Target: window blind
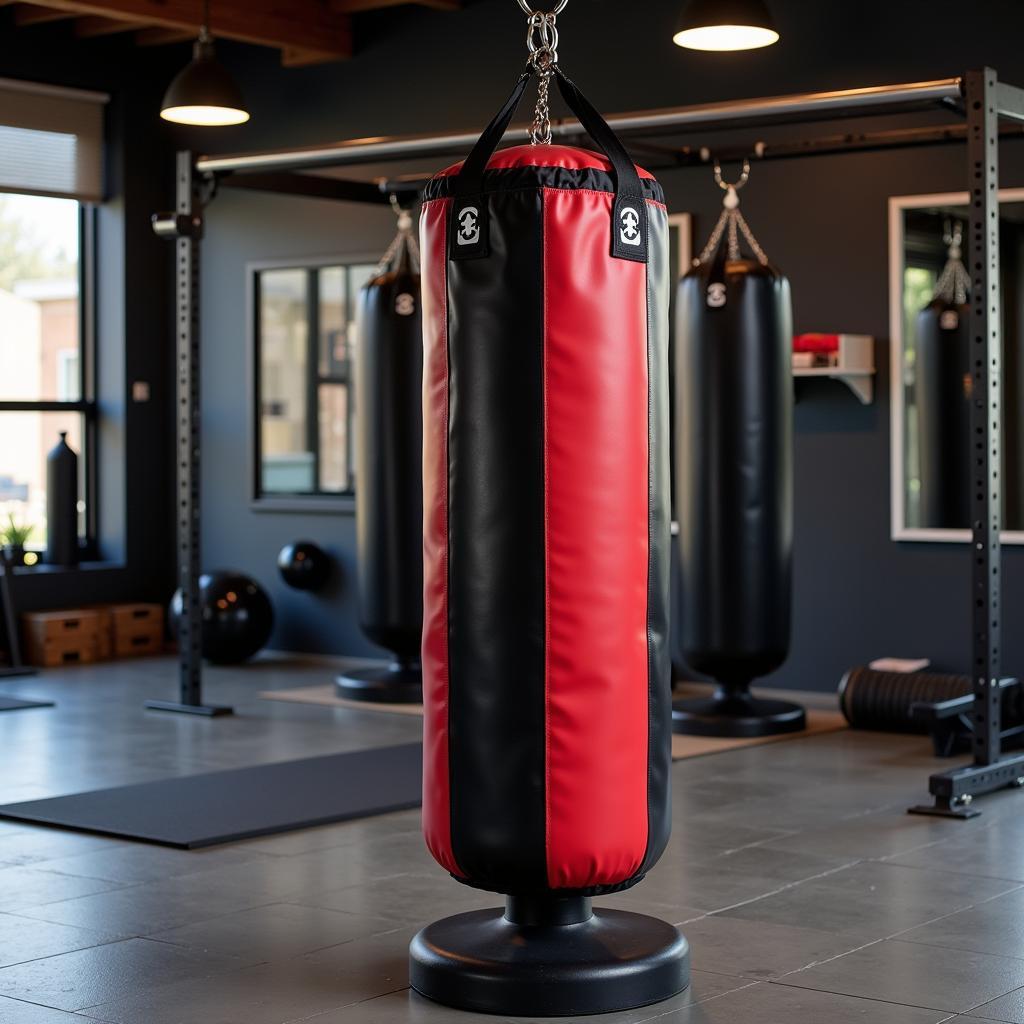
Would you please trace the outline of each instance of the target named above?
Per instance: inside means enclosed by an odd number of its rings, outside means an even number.
[[[0,191],[73,198],[85,201],[100,201],[103,197],[103,129],[105,94],[88,92],[0,78]]]

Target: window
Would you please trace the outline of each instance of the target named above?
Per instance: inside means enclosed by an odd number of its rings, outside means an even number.
[[[72,199],[19,194],[0,194],[0,531],[12,521],[32,529],[26,547],[33,553],[45,548],[47,535],[46,500],[46,459],[63,431],[79,458],[79,531],[84,557],[91,557],[95,535],[93,473],[95,449],[96,406],[93,400],[86,291],[82,284],[87,269],[84,257],[92,234],[92,209]],[[38,561],[38,555],[29,554],[28,564]]]
[[[353,457],[353,375],[354,321],[359,290],[375,273],[375,264],[334,262],[321,265],[263,267],[254,271],[253,283],[256,369],[255,496],[258,500],[304,497],[320,499],[353,495],[355,484]]]

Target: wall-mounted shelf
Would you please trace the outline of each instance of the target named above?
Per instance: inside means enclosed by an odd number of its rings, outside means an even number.
[[[874,340],[871,336],[839,334],[835,335],[815,335],[814,338],[833,340],[835,345],[832,357],[835,361],[833,365],[793,366],[792,371],[794,378],[825,377],[843,382],[863,405],[872,404],[874,396]],[[794,338],[794,345],[799,340]],[[799,354],[794,351],[794,358]]]

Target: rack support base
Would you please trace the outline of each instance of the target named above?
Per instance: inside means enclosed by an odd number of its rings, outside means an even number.
[[[1006,788],[1024,788],[1024,752],[1009,756],[1004,756],[999,762],[989,765],[972,764],[932,775],[929,780],[929,792],[934,796],[934,805],[917,805],[908,809],[908,813],[945,817],[964,820],[978,816],[982,813],[972,806],[974,797]]]
[[[687,939],[673,926],[650,916],[611,909],[592,910],[588,897],[509,897],[507,907],[464,913],[435,922],[416,934],[410,946],[410,981],[412,988],[427,998],[458,1009],[511,1016],[571,1016],[624,1010],[660,1002],[682,992],[690,983],[690,957]]]
[[[153,710],[186,714],[208,717],[217,717],[234,714],[234,709],[228,706],[197,704],[190,704],[172,701],[154,700],[147,700],[143,706],[148,710]]]

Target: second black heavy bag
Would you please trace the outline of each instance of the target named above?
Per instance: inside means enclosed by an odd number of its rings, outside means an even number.
[[[417,702],[421,699],[420,652],[422,617],[422,351],[419,256],[409,213],[403,211],[399,219],[399,232],[375,276],[360,292],[357,326],[358,342],[356,369],[356,522],[360,619],[363,630],[373,642],[395,654],[395,661],[388,667],[350,671],[336,680],[339,692],[347,698],[383,702]]]
[[[961,228],[958,224],[945,238],[949,247],[947,263],[937,282],[932,300],[919,313],[914,324],[914,402],[918,431],[919,527],[967,529],[970,524],[970,420],[971,378],[968,292],[970,283],[960,252]]]
[[[749,692],[750,682],[781,667],[789,650],[791,601],[793,397],[791,371],[792,317],[789,281],[770,264],[740,219],[758,259],[740,258],[734,227],[727,240],[718,229],[698,265],[683,277],[678,287],[676,312],[676,506],[680,529],[682,648],[689,667],[716,680],[720,689],[713,699],[675,701],[674,729],[691,734],[752,736],[803,728],[804,709],[783,702],[755,700]],[[723,216],[739,216],[734,192]]]

